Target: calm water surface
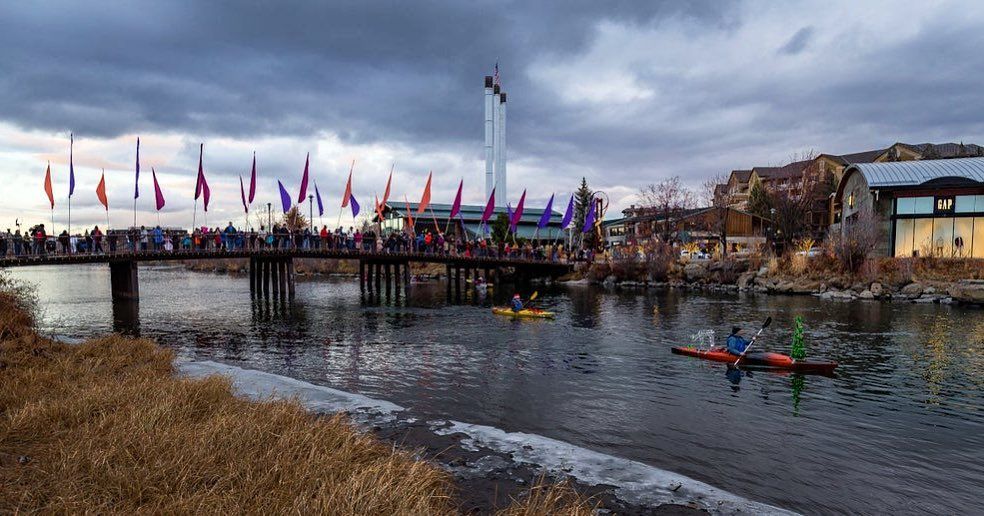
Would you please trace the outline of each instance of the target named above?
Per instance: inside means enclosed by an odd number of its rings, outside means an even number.
[[[443,285],[414,285],[408,298],[375,304],[362,301],[355,281],[299,281],[294,304],[250,301],[247,278],[191,273],[175,268],[140,266],[140,307],[112,306],[107,266],[101,266],[14,269],[13,276],[35,283],[42,303],[44,331],[57,336],[86,337],[117,330],[152,338],[190,359],[208,359],[280,374],[399,403],[425,418],[440,417],[535,433],[682,473],[747,497],[807,513],[983,513],[984,474],[984,310],[950,306],[822,301],[815,298],[672,292],[609,292],[585,287],[540,290],[543,306],[559,313],[555,321],[515,321],[497,317],[477,304],[447,302]],[[670,345],[689,342],[696,329],[713,328],[722,339],[734,322],[752,331],[770,314],[776,320],[760,342],[770,350],[787,351],[794,316],[805,318],[809,353],[841,362],[836,378],[753,372],[739,379],[726,377],[724,365],[669,354]]]

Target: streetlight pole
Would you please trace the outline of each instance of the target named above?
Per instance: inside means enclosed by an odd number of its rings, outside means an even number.
[[[312,233],[314,232],[313,219],[313,195],[309,193],[309,220]]]
[[[268,223],[267,228],[269,231],[272,226],[272,217],[271,213],[272,203],[268,202],[267,204],[268,218]]]

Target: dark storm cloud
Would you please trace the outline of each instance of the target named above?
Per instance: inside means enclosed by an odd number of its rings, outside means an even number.
[[[814,33],[814,29],[811,25],[800,29],[777,51],[781,54],[787,54],[794,55],[800,53],[807,47]]]

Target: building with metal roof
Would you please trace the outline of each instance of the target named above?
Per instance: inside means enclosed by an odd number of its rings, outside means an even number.
[[[384,230],[402,231],[412,216],[415,233],[420,233],[427,231],[438,231],[457,235],[463,232],[471,239],[488,235],[489,230],[481,221],[485,209],[485,205],[462,205],[457,217],[450,219],[452,204],[430,203],[423,213],[418,214],[419,203],[391,203],[383,208],[384,220],[382,225]],[[545,240],[555,240],[567,234],[561,230],[562,214],[552,209],[549,224],[544,229],[538,229],[538,223],[545,208],[526,206],[517,225],[516,236],[520,238]],[[489,221],[489,225],[500,215],[506,215],[510,209],[506,207],[496,207]]]
[[[855,223],[863,218],[873,217],[884,235],[880,248],[882,254],[890,256],[927,256],[984,258],[984,157],[853,164],[846,168],[835,193],[833,229],[845,232]]]

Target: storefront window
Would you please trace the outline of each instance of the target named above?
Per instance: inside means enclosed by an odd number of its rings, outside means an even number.
[[[953,255],[956,257],[966,258],[971,256],[973,247],[973,230],[974,220],[968,217],[954,218],[953,233]]]
[[[895,251],[895,257],[908,257],[913,255],[913,219],[896,220]]]
[[[907,215],[914,213],[914,198],[898,198],[896,206],[896,214],[900,214]]]
[[[913,222],[913,249],[916,256],[929,256],[933,254],[933,223],[932,219],[915,219]]]
[[[934,219],[933,236],[933,249],[936,256],[943,257],[953,257],[953,218],[943,218],[941,219]]]
[[[972,255],[976,258],[984,258],[984,217],[978,217],[974,219],[974,232],[973,251]]]
[[[954,211],[957,213],[971,213],[975,212],[976,196],[972,195],[967,196],[955,196],[955,207]]]
[[[917,197],[913,199],[914,203],[914,207],[913,214],[932,214],[934,211],[934,197]]]

